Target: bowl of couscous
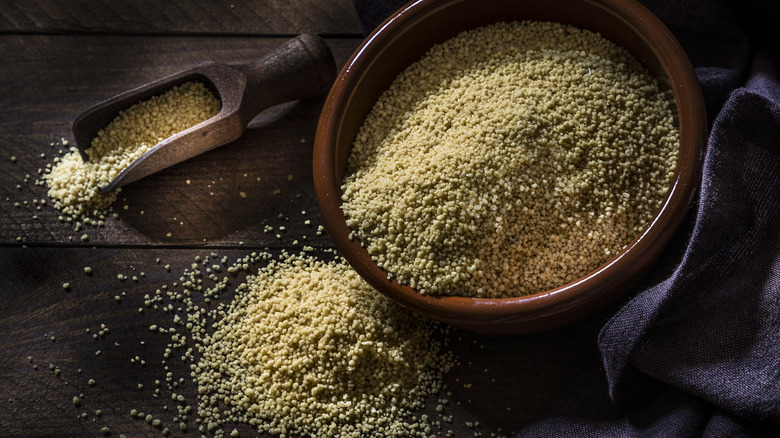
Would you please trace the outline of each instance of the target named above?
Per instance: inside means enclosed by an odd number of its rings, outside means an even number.
[[[679,227],[697,189],[707,126],[702,96],[693,68],[673,35],[653,14],[633,0],[422,0],[407,4],[378,27],[347,61],[330,92],[319,120],[314,148],[314,183],[325,225],[342,255],[369,284],[408,308],[438,320],[467,329],[499,333],[515,333],[545,330],[579,320],[626,293],[640,280]]]

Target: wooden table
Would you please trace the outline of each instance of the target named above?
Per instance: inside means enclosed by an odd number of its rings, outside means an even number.
[[[327,234],[316,235],[319,216],[311,178],[311,146],[324,97],[299,102],[275,123],[251,127],[242,139],[125,187],[113,209],[118,213],[102,227],[86,226],[77,232],[73,223],[61,220],[38,181],[43,170],[72,140],[71,121],[83,110],[110,96],[207,60],[236,64],[251,61],[300,32],[318,33],[327,40],[340,67],[362,40],[361,27],[349,0],[185,1],[28,0],[5,3],[0,10],[0,54],[0,198],[2,213],[0,231],[0,436],[102,436],[101,427],[110,427],[112,436],[156,436],[161,431],[129,415],[131,408],[153,414],[180,436],[169,391],[164,386],[158,399],[154,397],[155,382],[166,376],[161,360],[169,338],[149,333],[150,324],[170,325],[171,314],[144,308],[144,296],[176,281],[196,258],[213,252],[233,260],[259,249],[300,249],[302,235],[315,249],[333,246]],[[620,416],[608,400],[595,337],[610,309],[584,322],[546,333],[520,336],[489,336],[454,330],[446,337],[462,363],[446,376],[454,436],[509,434],[539,420],[564,415]],[[189,381],[179,391],[192,400],[197,389]],[[200,436],[192,414],[186,436]],[[281,234],[263,232],[266,225],[287,227]],[[186,378],[185,370],[170,361],[171,371]],[[241,436],[253,436],[249,426],[238,426]],[[425,410],[435,417],[433,402]]]

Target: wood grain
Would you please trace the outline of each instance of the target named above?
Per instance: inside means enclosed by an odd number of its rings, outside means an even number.
[[[205,61],[238,64],[252,61],[293,35],[304,32],[325,34],[340,67],[361,41],[359,24],[349,0],[183,1],[33,0],[4,3],[0,17],[0,148],[0,334],[0,435],[32,437],[102,437],[101,427],[111,427],[110,436],[160,436],[161,430],[129,415],[131,408],[155,415],[177,436],[200,437],[194,415],[187,417],[187,432],[179,430],[175,404],[165,381],[166,371],[185,380],[174,390],[194,402],[197,390],[189,380],[187,366],[175,356],[163,364],[163,354],[171,338],[149,331],[150,325],[170,326],[174,313],[145,307],[145,297],[176,282],[197,256],[209,256],[212,251],[233,260],[266,247],[275,254],[308,246],[332,248],[328,234],[316,235],[320,219],[311,178],[311,146],[324,97],[306,100],[285,108],[277,121],[253,124],[242,139],[127,186],[114,206],[119,218],[108,220],[105,227],[74,231],[74,224],[61,221],[46,196],[46,188],[35,183],[43,169],[60,153],[62,138],[71,142],[70,125],[78,113],[115,94]],[[436,335],[461,361],[445,378],[449,402],[444,410],[454,421],[443,425],[458,437],[505,435],[544,419],[570,415],[606,420],[621,418],[622,413],[610,407],[597,344],[598,329],[614,309],[610,309],[573,326],[541,334],[505,337],[483,335],[451,329]],[[434,396],[423,412],[439,419]],[[230,278],[231,291],[244,279],[243,274]],[[237,426],[243,437],[256,435],[246,426]],[[104,324],[110,331],[94,338]],[[163,382],[155,399],[156,380]]]
[[[254,125],[237,141],[163,171],[124,188],[114,208],[120,220],[108,220],[104,228],[87,227],[76,233],[74,224],[58,221],[59,213],[48,203],[43,207],[37,202],[47,199],[45,186],[35,185],[42,171],[63,149],[61,139],[72,141],[71,122],[81,111],[110,96],[207,60],[232,64],[249,62],[283,42],[286,38],[212,38],[202,41],[195,37],[3,36],[0,40],[0,49],[14,54],[0,74],[0,95],[4,96],[4,111],[0,112],[0,202],[5,212],[0,221],[0,243],[38,245],[54,244],[95,245],[182,245],[237,246],[241,244],[278,247],[306,237],[309,245],[322,246],[327,242],[315,233],[320,221],[311,178],[311,150],[316,124],[324,97],[301,101],[275,122],[262,126]],[[358,39],[329,39],[339,67],[359,43]],[[267,225],[275,228],[277,232],[264,232]],[[285,232],[278,233],[279,225],[287,227]],[[89,241],[80,241],[85,233]],[[304,226],[305,219],[313,225]]]
[[[175,351],[170,360],[163,362],[170,336],[150,331],[149,326],[172,327],[173,313],[146,307],[144,298],[165,286],[176,291],[174,284],[198,256],[209,259],[210,249],[6,248],[0,252],[0,331],[6,335],[0,338],[0,370],[0,428],[6,436],[52,437],[57,436],[100,436],[100,427],[109,426],[113,435],[144,436],[160,433],[140,419],[130,418],[131,408],[152,414],[173,430],[175,436],[198,436],[193,415],[188,418],[189,432],[183,435],[174,419],[176,403],[170,400],[172,391],[182,395],[193,404],[197,390],[190,380],[187,365],[178,358],[183,352]],[[587,404],[607,395],[588,391],[595,385],[580,383],[584,380],[602,382],[603,376],[585,370],[597,370],[600,359],[595,340],[605,314],[567,328],[529,336],[492,336],[453,330],[436,335],[461,362],[445,376],[446,392],[430,398],[423,412],[438,420],[435,408],[440,397],[449,399],[444,412],[453,417],[453,423],[442,423],[458,437],[489,436],[491,432],[506,435],[539,417],[569,414],[558,407],[563,397],[573,405]],[[230,264],[249,250],[220,249],[215,264],[227,255]],[[230,287],[220,300],[227,301],[245,276],[230,277]],[[169,389],[165,383],[167,370],[183,382],[179,388]],[[155,380],[163,381],[158,398],[154,398]],[[254,436],[247,427],[238,427],[243,436]],[[104,325],[109,331],[94,339]],[[72,403],[74,395],[82,401],[78,407]],[[120,273],[129,277],[123,282],[116,278]],[[85,274],[84,266],[92,267],[92,275]],[[63,289],[62,282],[69,282],[69,289]],[[60,370],[58,376],[48,365]],[[601,411],[602,416],[616,415]],[[77,417],[86,412],[86,419]],[[101,416],[93,414],[100,408]]]
[[[0,10],[0,31],[7,33],[90,33],[113,34],[153,34],[160,35],[185,34],[293,35],[304,32],[331,35],[361,36],[361,29],[358,19],[350,0],[259,0],[237,1],[187,0],[159,1],[149,0],[114,1],[107,0],[27,0],[23,2],[5,2]]]

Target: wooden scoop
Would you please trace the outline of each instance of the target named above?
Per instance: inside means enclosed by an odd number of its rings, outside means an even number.
[[[202,82],[220,99],[222,107],[219,113],[207,120],[163,140],[134,161],[106,186],[101,187],[101,191],[107,192],[202,153],[235,140],[242,135],[248,123],[263,110],[282,103],[314,96],[326,92],[334,81],[336,74],[335,63],[330,49],[322,39],[315,35],[303,34],[290,40],[255,62],[240,66],[229,66],[212,62],[208,62],[118,95],[99,104],[80,115],[74,122],[73,131],[77,149],[84,160],[89,161],[86,151],[99,130],[105,127],[123,110],[134,104],[170,90],[175,86],[192,81]]]

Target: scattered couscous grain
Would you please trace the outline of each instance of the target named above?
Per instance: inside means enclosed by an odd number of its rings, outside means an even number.
[[[49,189],[48,194],[54,201],[54,207],[73,219],[88,218],[104,218],[110,206],[116,199],[119,189],[105,194],[100,191],[100,187],[106,185],[131,163],[162,140],[216,115],[221,105],[218,98],[200,82],[189,82],[173,88],[167,92],[138,103],[123,111],[96,135],[86,152],[90,160],[86,163],[75,148],[71,148],[44,177]]]
[[[301,255],[272,261],[238,288],[230,306],[225,308],[211,330],[193,333],[201,356],[192,374],[198,387],[200,419],[211,431],[231,422],[253,424],[260,431],[282,436],[347,437],[423,435],[420,421],[409,423],[410,412],[422,407],[427,396],[440,390],[442,374],[453,364],[450,355],[439,353],[439,344],[430,337],[431,323],[401,308],[372,289],[341,258],[328,262]],[[196,321],[199,311],[190,319]]]
[[[582,276],[608,261],[630,242],[652,218],[664,198],[675,167],[679,140],[670,103],[655,81],[628,52],[595,33],[560,24],[540,22],[497,23],[463,33],[431,49],[422,59],[402,72],[374,105],[355,138],[343,185],[343,210],[354,235],[389,276],[423,293],[490,298],[520,296],[555,288]]]

